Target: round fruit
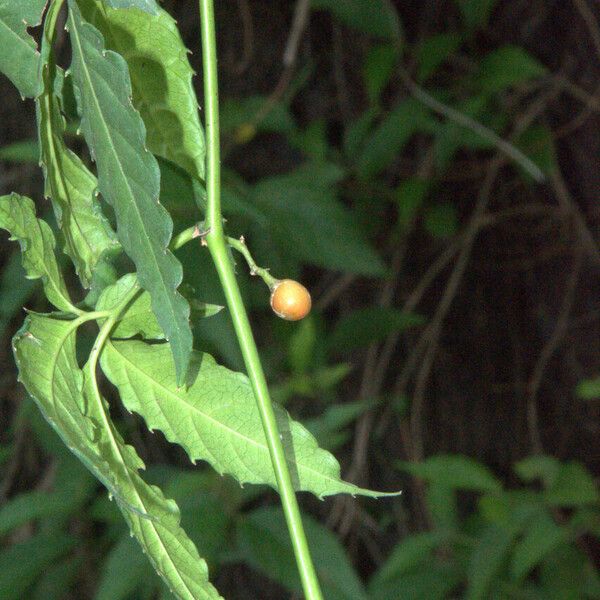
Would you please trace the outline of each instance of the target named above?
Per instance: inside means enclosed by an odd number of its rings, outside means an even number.
[[[307,316],[311,309],[312,302],[310,294],[306,288],[301,284],[293,280],[286,279],[277,282],[273,288],[271,296],[271,306],[274,312],[281,318],[291,321],[297,321]]]

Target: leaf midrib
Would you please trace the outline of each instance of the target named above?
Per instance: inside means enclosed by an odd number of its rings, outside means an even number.
[[[135,370],[157,387],[176,400],[184,404],[204,418],[212,422],[221,429],[253,445],[269,454],[267,445],[263,444],[245,436],[221,422],[215,419],[206,413],[201,411],[195,406],[179,396],[161,383],[155,380],[116,348],[116,346],[110,340],[106,343],[126,362]],[[330,481],[337,486],[351,487],[352,485],[340,479],[335,479],[330,476],[324,475],[311,467],[292,459],[286,457],[288,461],[295,465],[300,469],[310,472],[317,478],[326,482]],[[360,493],[360,489],[356,488],[353,493]],[[134,387],[129,383],[132,388]]]
[[[128,192],[138,220],[144,233],[145,246],[150,249],[150,253],[157,272],[161,274],[159,281],[163,284],[162,272],[152,245],[149,238],[146,227],[128,180],[118,156],[110,130],[104,118],[89,71],[83,58],[84,54],[78,29],[73,19],[71,19],[73,26],[73,32],[76,39],[79,54],[81,59],[80,63],[85,76],[94,103],[98,113],[101,117],[100,122],[105,131],[116,160],[117,165]],[[163,294],[167,300],[166,304],[169,308],[171,315],[171,322],[177,324],[176,314],[170,301],[169,290],[166,285],[162,284]],[[82,23],[82,29],[85,24]]]

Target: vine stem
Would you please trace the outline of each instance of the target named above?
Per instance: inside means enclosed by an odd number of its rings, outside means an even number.
[[[303,527],[299,508],[264,373],[252,331],[227,249],[227,242],[223,229],[220,196],[220,151],[217,61],[214,9],[214,0],[199,0],[201,27],[207,146],[207,212],[205,240],[218,273],[259,410],[281,499],[282,505],[291,539],[306,600],[322,600],[323,598]]]

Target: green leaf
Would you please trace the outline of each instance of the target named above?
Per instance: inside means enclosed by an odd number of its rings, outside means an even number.
[[[428,512],[431,520],[432,528],[448,531],[458,531],[460,524],[456,490],[443,482],[430,481],[425,492],[426,503]]]
[[[545,126],[536,124],[525,130],[519,137],[517,143],[519,149],[523,151],[525,155],[532,159],[537,166],[546,174],[551,174],[557,170],[558,160],[554,137],[550,128]],[[525,172],[521,169],[524,174]]]
[[[67,597],[72,589],[80,573],[81,565],[81,557],[77,556],[68,556],[60,562],[49,565],[40,578],[30,596],[28,596],[28,600],[43,600],[63,598]]]
[[[330,11],[334,16],[347,25],[360,31],[382,39],[395,40],[402,35],[401,25],[396,12],[392,5],[384,0],[313,0],[312,9],[324,9]]]
[[[398,205],[398,224],[402,231],[407,232],[414,222],[431,186],[431,182],[426,180],[415,178],[409,178],[401,183],[395,191]]]
[[[565,543],[554,551],[541,565],[539,571],[539,579],[545,590],[544,600],[578,600],[584,598],[598,598],[598,575],[597,568],[591,564],[585,553],[574,544]],[[587,589],[595,583],[595,593],[589,594]]]
[[[379,98],[382,92],[389,82],[399,59],[397,48],[392,45],[387,44],[375,46],[370,49],[365,59],[363,70],[363,75],[368,96],[371,103],[375,104],[379,102]]]
[[[47,420],[71,450],[107,488],[116,501],[131,529],[156,570],[165,580],[178,598],[185,600],[213,600],[220,597],[208,582],[206,565],[200,558],[194,546],[179,526],[179,515],[177,505],[164,497],[158,488],[146,484],[137,472],[145,466],[132,447],[126,445],[108,417],[108,407],[90,381],[78,367],[75,351],[75,336],[77,327],[84,319],[66,321],[31,313],[13,342],[20,378]]]
[[[397,309],[378,307],[369,307],[353,311],[339,321],[329,339],[329,350],[338,354],[367,346],[372,343],[382,341],[390,334],[400,332],[412,327],[424,324],[424,318],[415,314],[403,312]]]
[[[369,583],[369,590],[379,587],[384,581],[393,579],[399,575],[414,569],[424,563],[429,563],[433,555],[434,551],[448,539],[448,535],[445,532],[435,531],[411,535],[400,541],[394,548],[391,554],[371,579]]]
[[[432,237],[440,239],[446,239],[452,237],[457,233],[459,226],[457,211],[455,205],[448,203],[442,204],[435,204],[431,206],[426,210],[424,218],[424,228]]]
[[[594,400],[600,398],[600,378],[593,379],[583,380],[578,383],[576,390],[576,393],[579,398],[586,400]]]
[[[25,278],[25,273],[21,263],[21,255],[19,251],[14,251],[5,263],[0,276],[0,338],[3,338],[6,331],[14,317],[20,312],[40,282]]]
[[[268,577],[276,581],[294,594],[302,591],[283,514],[280,508],[266,507],[255,510],[244,518],[238,528],[238,550],[245,561]],[[352,566],[341,543],[331,531],[307,515],[302,516],[310,548],[324,595],[329,600],[366,600],[367,597],[363,586]]]
[[[31,585],[48,569],[75,546],[76,539],[63,533],[43,533],[34,536],[23,542],[10,546],[0,554],[0,599],[5,600],[22,600],[30,597],[27,592]]]
[[[12,240],[18,240],[21,248],[23,264],[28,278],[33,279],[41,278],[46,295],[51,303],[58,309],[62,311],[75,313],[79,312],[71,302],[61,273],[56,260],[55,251],[55,238],[48,224],[35,216],[35,206],[31,199],[15,194],[0,197],[0,228],[8,230]]]
[[[481,62],[478,83],[484,92],[489,94],[503,91],[511,87],[522,84],[546,75],[548,71],[540,62],[522,48],[514,46],[504,46],[487,54]]]
[[[293,117],[286,104],[279,102],[256,124],[256,116],[264,112],[265,104],[270,103],[266,96],[250,96],[242,98],[224,98],[220,107],[221,131],[237,135],[235,140],[239,143],[249,141],[242,136],[254,136],[257,131],[277,133],[290,136],[296,132],[296,126]]]
[[[496,492],[502,489],[501,484],[485,466],[468,457],[457,455],[438,455],[429,458],[420,463],[404,462],[396,463],[400,469],[424,480],[444,484],[453,489],[469,490],[483,492]]]
[[[150,429],[160,429],[169,441],[179,444],[185,449],[192,461],[206,460],[221,474],[226,473],[233,476],[241,483],[268,484],[277,490],[277,486],[263,429],[253,392],[247,377],[217,365],[209,354],[193,351],[187,387],[179,387],[168,359],[168,346],[164,344],[148,344],[137,341],[113,341],[108,343],[101,357],[101,366],[110,381],[116,386],[127,409],[141,415]],[[319,497],[339,493],[348,493],[375,497],[385,495],[359,488],[340,479],[340,466],[331,454],[319,448],[313,436],[300,424],[293,421],[283,409],[277,407],[276,414],[296,490],[310,491]]]
[[[422,42],[418,49],[417,58],[419,64],[418,75],[418,81],[423,82],[429,78],[461,45],[463,40],[462,36],[454,33],[443,33],[429,37]]]
[[[302,168],[290,174],[263,179],[253,187],[250,201],[269,216],[268,224],[261,228],[261,234],[269,236],[290,255],[300,260],[326,268],[373,276],[381,276],[386,268],[381,260],[365,239],[352,213],[346,210],[338,200],[332,185],[341,174],[326,166],[322,168]]]
[[[517,475],[525,482],[531,482],[537,479],[542,479],[545,486],[549,486],[555,480],[560,468],[560,462],[554,457],[540,455],[542,456],[532,456],[515,463],[514,468]]]
[[[492,12],[498,0],[457,0],[458,4],[463,16],[465,23],[469,29],[485,28],[487,25]]]
[[[71,494],[61,494],[59,490],[53,493],[37,491],[26,492],[4,502],[0,511],[0,536],[4,536],[12,530],[32,520],[59,515],[64,515],[75,510],[82,501],[82,498]]]
[[[388,600],[399,597],[403,600],[443,600],[458,597],[453,591],[463,579],[462,574],[453,563],[439,564],[432,556],[429,561],[407,570],[402,570],[394,574],[389,571],[389,576],[381,578],[376,573],[368,588],[370,600]],[[424,548],[415,549],[415,559]],[[412,553],[412,548],[406,547],[406,551]],[[428,542],[424,541],[423,546],[427,546]],[[406,545],[412,545],[408,539]],[[386,564],[381,568],[386,569]]]
[[[507,562],[510,549],[518,533],[517,528],[506,528],[491,524],[483,531],[472,553],[468,570],[468,585],[465,596],[465,600],[481,600],[489,598],[494,581],[501,571],[503,566]]]
[[[526,575],[543,560],[543,558],[556,548],[560,544],[564,542],[566,537],[566,532],[545,512],[540,512],[540,514],[531,522],[526,530],[522,539],[516,544],[511,561],[511,572],[513,577],[519,579]]]
[[[599,501],[600,497],[598,490],[592,477],[583,465],[575,462],[562,463],[546,494],[546,500],[553,505],[574,507],[582,505],[595,503]]]
[[[136,551],[135,544],[129,535],[124,535],[112,548],[108,554],[102,568],[102,572],[94,600],[126,600],[132,597],[133,593],[137,591],[141,583],[148,578],[150,566],[141,553]]]
[[[334,405],[327,408],[323,414],[316,417],[305,422],[306,427],[317,439],[320,445],[331,450],[343,444],[351,436],[350,432],[343,430],[361,415],[374,406],[374,402],[364,401],[356,401],[347,403]]]
[[[120,246],[108,222],[104,217],[96,197],[97,181],[77,155],[68,149],[64,141],[65,122],[60,109],[59,100],[54,91],[56,74],[47,27],[52,24],[52,19],[47,19],[42,38],[41,53],[43,90],[36,102],[41,163],[45,178],[45,195],[51,198],[56,216],[65,238],[65,252],[72,260],[83,286],[87,288],[91,286],[93,275],[102,260],[117,252]]]
[[[372,106],[354,121],[349,124],[345,130],[343,144],[345,157],[351,163],[355,161],[356,157],[362,150],[365,143],[365,139],[368,135],[376,118],[379,113],[379,109]]]
[[[145,339],[164,339],[164,334],[152,309],[150,295],[144,291],[136,296],[122,313],[117,324],[113,329],[111,335],[115,338],[129,338],[139,334]],[[95,309],[99,311],[111,310],[117,308],[125,294],[137,284],[137,277],[133,274],[128,274],[112,285],[108,287],[102,292]],[[197,319],[212,316],[220,312],[223,306],[208,304],[192,299],[190,303],[193,317]]]
[[[384,118],[367,140],[357,162],[358,173],[363,179],[371,179],[386,169],[398,155],[413,135],[425,126],[430,118],[427,110],[416,100],[410,98],[400,103],[395,109]]]
[[[34,41],[27,32],[27,27],[39,25],[46,0],[0,0],[0,46],[2,50],[0,54],[0,71],[8,77],[18,89],[22,97],[35,97],[41,91],[41,82],[39,78],[39,61],[40,57]]]
[[[175,163],[196,178],[203,180],[205,176],[205,139],[198,112],[198,104],[192,83],[193,71],[188,60],[188,52],[181,39],[175,20],[164,10],[156,6],[156,11],[129,10],[125,11],[102,7],[100,0],[84,0],[79,2],[84,18],[98,29],[105,39],[106,47],[120,54],[128,63],[133,95],[133,103],[145,123],[147,136],[146,145],[151,152]],[[128,2],[135,8],[143,9],[143,2]]]
[[[120,9],[125,9],[136,8],[151,14],[157,14],[161,10],[155,0],[103,0],[104,3],[113,8]]]
[[[104,49],[102,36],[93,26],[84,22],[74,0],[69,0],[69,23],[73,53],[72,69],[82,116],[82,129],[98,167],[100,191],[115,210],[119,240],[137,267],[140,284],[151,294],[153,309],[171,347],[178,381],[184,380],[192,348],[192,335],[189,320],[190,306],[176,290],[182,279],[182,269],[179,262],[167,248],[172,232],[172,219],[159,201],[160,175],[156,160],[145,147],[145,131],[143,122],[131,104],[131,86],[125,61],[118,54]]]
[[[23,140],[4,146],[0,150],[0,160],[15,163],[25,163],[38,164],[40,152],[39,149],[39,144],[34,140]]]

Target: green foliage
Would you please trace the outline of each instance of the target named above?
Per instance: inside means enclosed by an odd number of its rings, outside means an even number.
[[[417,58],[419,63],[418,80],[422,82],[426,80],[437,71],[442,64],[461,46],[463,40],[460,34],[453,33],[442,33],[429,37],[423,41],[418,50]]]
[[[456,0],[461,11],[463,18],[468,29],[484,28],[486,26],[497,3],[497,0]]]
[[[383,119],[371,134],[367,136],[357,162],[357,168],[361,177],[366,179],[375,177],[388,167],[415,133],[427,128],[429,120],[428,111],[414,99],[407,99],[400,103],[387,115]]]
[[[195,207],[205,210],[205,145],[187,54],[174,20],[152,0],[68,0],[73,76],[84,136],[98,170],[67,148],[64,137],[77,129],[78,117],[69,100],[69,78],[54,64],[52,24],[47,16],[39,54],[25,24],[38,24],[45,2],[0,2],[0,41],[5,49],[0,66],[24,96],[36,98],[39,138],[0,149],[0,160],[43,163],[46,194],[54,205],[58,230],[37,217],[32,200],[16,195],[0,197],[0,224],[22,248],[23,269],[16,252],[4,267],[0,295],[0,333],[5,329],[41,281],[46,296],[59,312],[49,315],[31,313],[13,343],[22,381],[47,420],[69,448],[110,493],[100,497],[94,479],[69,458],[26,407],[22,414],[44,451],[55,454],[58,474],[51,490],[19,494],[0,507],[0,535],[19,541],[0,552],[0,598],[63,598],[77,584],[83,557],[98,567],[96,599],[219,598],[207,575],[240,560],[297,596],[301,589],[281,510],[271,507],[264,487],[239,487],[238,482],[277,487],[252,389],[246,376],[219,365],[211,355],[239,364],[237,344],[225,311],[215,317],[225,303],[216,274],[197,244],[178,251],[187,279],[207,302],[181,284],[182,267],[168,250],[173,227],[179,232],[199,219]],[[267,97],[227,99],[221,107],[225,143],[240,146],[264,132],[277,136],[304,162],[291,171],[246,182],[237,174],[225,171],[223,201],[229,231],[246,235],[258,259],[279,274],[298,276],[303,265],[351,274],[360,292],[361,276],[386,277],[388,251],[420,228],[440,246],[462,231],[458,207],[443,194],[444,175],[453,168],[454,156],[495,150],[490,139],[407,96],[396,73],[406,55],[415,68],[415,79],[437,100],[500,134],[508,130],[513,117],[498,97],[548,74],[546,68],[525,50],[511,45],[494,49],[481,59],[471,55],[477,29],[486,28],[496,0],[457,0],[464,21],[461,30],[439,32],[399,51],[403,28],[387,0],[315,0],[312,8],[327,10],[364,42],[364,111],[343,122],[338,149],[323,118],[298,125],[289,109],[292,96],[306,80],[299,76],[284,99],[263,115]],[[514,471],[525,485],[506,489],[487,467],[463,456],[446,455],[398,465],[398,472],[419,478],[431,529],[401,538],[365,587],[336,536],[309,516],[303,519],[327,599],[367,599],[523,598],[600,598],[600,578],[581,545],[600,534],[598,486],[583,466],[539,455],[516,464]],[[357,308],[354,300],[340,310],[335,327],[329,329],[318,314],[298,325],[275,323],[265,361],[275,394],[293,412],[306,401],[312,412],[304,427],[281,408],[275,409],[295,487],[321,497],[337,493],[381,495],[342,481],[338,462],[329,451],[352,442],[353,422],[369,411],[390,408],[405,416],[409,397],[352,400],[346,380],[353,366],[338,357],[425,323],[425,318],[393,308]],[[223,478],[202,467],[186,472],[154,468],[142,479],[143,462],[126,440],[132,425],[99,395],[96,366],[102,368],[112,403],[118,393],[125,407],[184,449],[191,461],[207,461]],[[514,142],[547,173],[557,165],[550,130],[534,124]],[[245,264],[237,262],[245,300],[260,319],[267,306],[265,288],[245,281]],[[84,288],[93,288],[83,304],[72,301],[62,271],[70,260]],[[413,175],[413,149],[430,146],[434,160],[426,179]],[[468,54],[467,73],[447,78],[457,50]],[[598,397],[597,381],[584,381],[577,389],[581,398]],[[114,209],[119,241],[113,234],[104,198]],[[382,223],[393,218],[391,240],[381,240]],[[0,464],[9,460],[14,444],[0,448]],[[198,350],[193,350],[188,313],[193,323]],[[151,575],[155,567],[172,592]],[[144,557],[129,535],[133,534],[149,558]],[[55,256],[56,239],[67,255]],[[378,513],[382,530],[390,516]],[[121,243],[138,272],[120,252]],[[14,285],[24,272],[31,281]]]
[[[332,351],[339,353],[366,346],[372,343],[384,340],[388,335],[401,332],[407,329],[424,324],[424,318],[418,315],[403,312],[396,309],[377,307],[371,307],[354,311],[342,319],[336,326],[329,340],[329,344]]]
[[[54,253],[55,243],[54,235],[48,224],[44,221],[36,218],[34,205],[31,199],[14,194],[0,197],[0,228],[8,230],[13,240],[18,240],[21,247],[24,268],[29,279],[41,279],[48,299],[57,309],[67,312],[78,312],[71,301]]]
[[[367,242],[352,214],[345,210],[337,199],[334,184],[339,181],[342,174],[336,167],[311,165],[286,175],[273,177],[261,180],[252,188],[248,202],[261,209],[264,215],[268,215],[269,234],[296,259],[331,269],[380,277],[384,272],[384,264]]]
[[[127,10],[113,10],[101,6],[101,0],[86,0],[80,3],[84,17],[102,33],[107,47],[127,59],[133,95],[132,100],[146,127],[146,145],[152,153],[167,159],[180,166],[196,178],[204,179],[205,173],[204,159],[205,155],[204,135],[198,112],[198,104],[192,84],[193,73],[187,58],[188,52],[181,39],[174,19],[165,10],[155,7],[155,11]],[[138,8],[154,3],[128,2]]]
[[[478,83],[484,93],[496,93],[543,76],[547,73],[547,69],[528,53],[521,48],[513,46],[505,46],[491,52],[482,59],[479,70]]]
[[[408,536],[398,544],[388,559],[369,582],[369,593],[371,598],[391,598],[394,589],[402,589],[408,598],[443,598],[456,595],[462,586],[466,587],[463,597],[472,600],[494,597],[524,597],[531,598],[600,597],[596,586],[598,575],[589,561],[578,549],[576,542],[583,531],[593,531],[593,524],[600,515],[600,504],[589,474],[580,464],[562,463],[550,457],[532,457],[515,465],[515,472],[527,482],[543,474],[550,474],[541,490],[532,487],[515,490],[504,489],[487,468],[471,459],[455,455],[433,456],[420,464],[402,463],[401,468],[427,481],[427,507],[434,518],[435,527],[432,531]],[[467,516],[456,520],[456,529],[435,518],[439,514],[436,499],[440,489],[444,489],[444,505],[455,503],[460,489],[477,494],[478,508]],[[557,572],[570,577],[570,583],[557,587]],[[569,488],[577,501],[567,493],[560,498],[556,491]],[[578,507],[572,513],[556,512],[570,507]],[[535,572],[543,574],[538,580]],[[580,494],[576,490],[588,490]]]
[[[295,572],[293,555],[287,542],[287,531],[282,511],[277,508],[260,508],[246,515],[238,527],[238,552],[240,557],[247,561],[250,565],[281,584],[288,590],[295,593],[301,592],[300,581]],[[361,582],[350,563],[342,546],[333,533],[323,526],[309,517],[305,517],[304,521],[313,554],[325,596],[332,600],[366,600],[367,596]],[[276,555],[277,561],[272,560]]]
[[[107,6],[115,8],[128,9],[133,8],[153,14],[157,14],[160,10],[160,9],[155,0],[102,0]]]
[[[264,433],[250,384],[245,377],[217,365],[209,355],[198,352],[193,353],[189,370],[193,376],[188,386],[179,388],[168,360],[169,345],[150,345],[134,341],[115,342],[108,343],[102,358],[102,368],[118,390],[127,409],[141,415],[150,429],[161,429],[169,441],[180,444],[186,451],[192,461],[207,460],[218,472],[232,475],[241,483],[265,483],[277,488]],[[319,449],[313,437],[298,423],[293,422],[282,410],[277,415],[296,489],[310,491],[320,497],[342,492],[372,496],[381,495],[343,482],[340,478],[339,465],[333,456]]]
[[[43,62],[42,71],[43,90],[36,102],[39,135],[40,157],[45,177],[45,195],[52,200],[56,216],[65,239],[65,251],[74,263],[77,272],[84,287],[90,287],[94,273],[99,266],[100,261],[117,252],[119,246],[115,235],[101,211],[96,195],[98,182],[75,153],[68,149],[64,141],[65,125],[58,97],[55,93],[55,83],[57,71],[53,61],[51,43],[49,39],[53,32],[47,29],[55,24],[48,18],[45,23],[41,49]]]
[[[401,34],[401,28],[396,11],[384,0],[314,0],[312,6],[316,9],[327,9],[341,21],[353,28],[376,37],[391,40],[397,39]]]
[[[207,581],[207,571],[194,546],[179,526],[179,517],[176,505],[164,497],[158,488],[147,485],[137,472],[145,466],[131,446],[127,446],[107,416],[107,405],[100,396],[93,380],[95,364],[90,362],[90,370],[84,373],[78,366],[75,353],[75,336],[77,328],[86,317],[71,321],[31,314],[14,341],[15,354],[21,379],[47,420],[67,445],[106,486],[116,500],[130,527],[158,572],[180,598],[219,598],[218,594]]]
[[[593,379],[585,380],[581,381],[577,386],[576,392],[579,397],[585,400],[592,400],[596,399],[600,397],[600,378]]]
[[[18,89],[22,97],[34,97],[39,93],[41,86],[38,76],[40,61],[40,56],[33,39],[27,31],[27,26],[36,26],[41,22],[42,12],[46,4],[46,0],[21,0],[17,2],[10,0],[0,0],[0,44],[3,50],[0,54],[0,71],[8,77]]]
[[[192,349],[192,335],[189,322],[189,305],[176,290],[182,279],[182,268],[176,258],[166,249],[172,233],[172,222],[168,212],[158,203],[160,174],[156,159],[145,147],[145,128],[142,120],[131,104],[131,86],[126,62],[119,54],[104,50],[103,38],[93,26],[83,20],[75,1],[69,0],[69,24],[73,50],[73,78],[78,91],[83,131],[98,168],[99,190],[115,210],[119,240],[136,265],[140,284],[151,294],[154,311],[172,350],[178,381],[184,380]]]

